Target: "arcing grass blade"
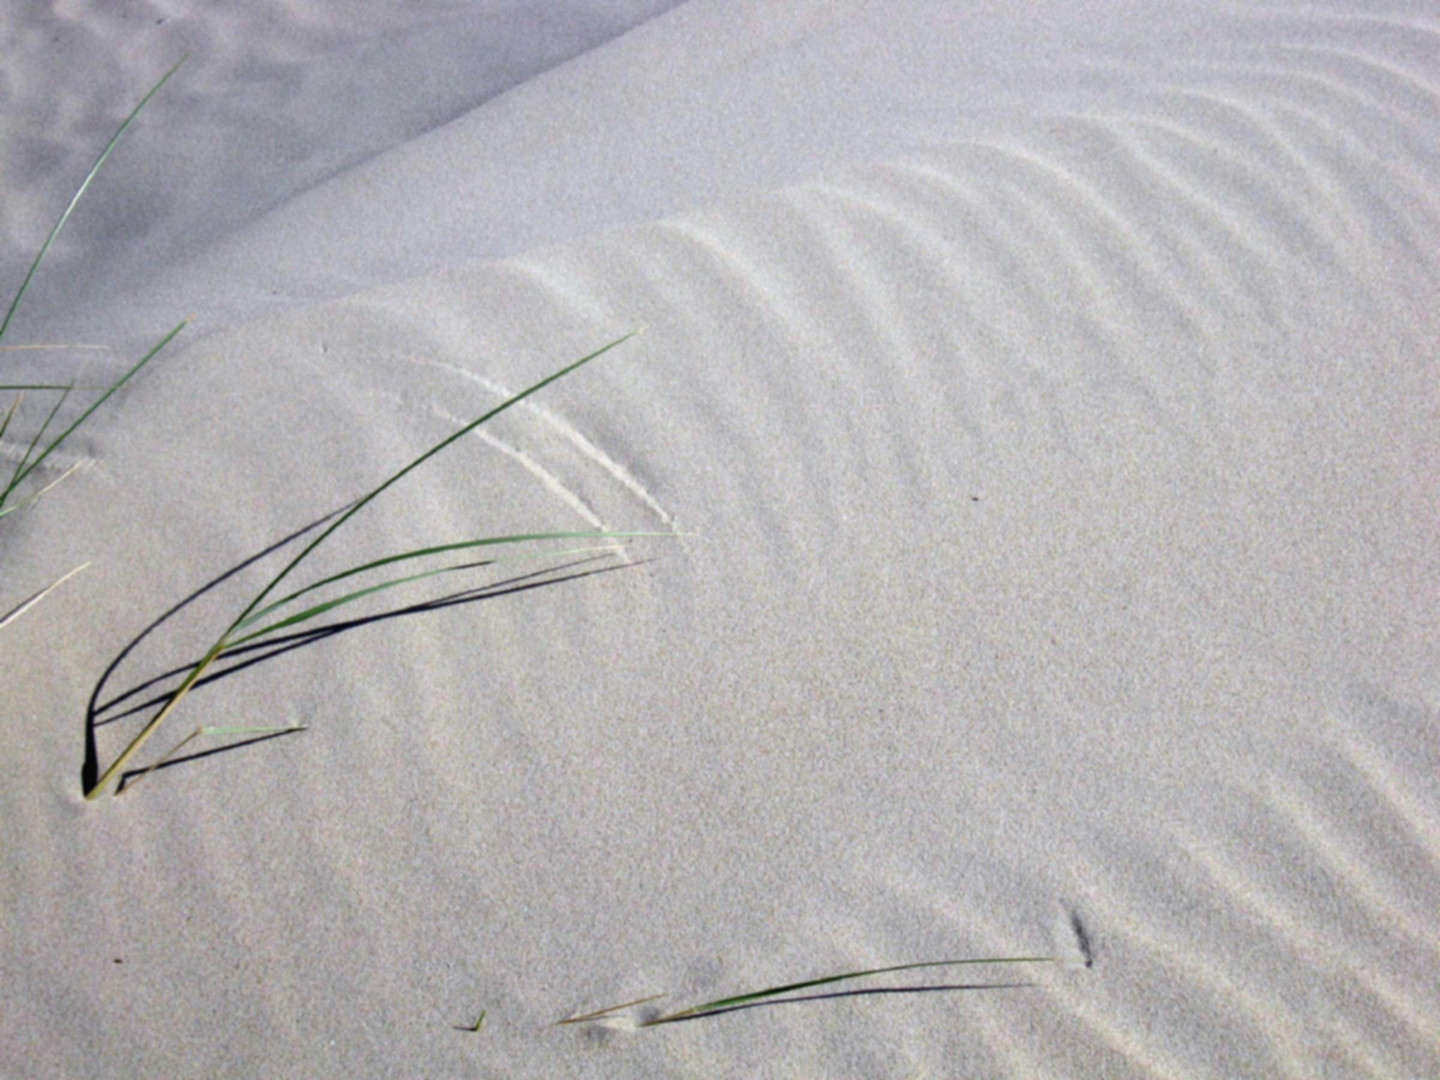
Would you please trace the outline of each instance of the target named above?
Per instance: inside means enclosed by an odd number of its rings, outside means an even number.
[[[984,958],[923,962],[892,966],[840,974],[786,985],[713,1001],[644,1022],[641,1026],[654,1026],[736,1007],[810,988],[856,979],[879,975],[920,969],[964,965],[1038,963],[1055,963],[1054,957],[1008,957],[1004,958]]]
[[[0,497],[0,506],[4,503],[4,498],[54,451],[122,386],[178,335],[189,322],[184,319],[146,353],[144,357],[107,389],[103,395],[92,404],[27,467],[17,473]]]
[[[300,624],[334,609],[365,597],[394,587],[443,574],[483,566],[484,562],[473,562],[437,568],[395,579],[373,586],[363,588],[311,607],[239,638],[227,638],[224,652],[282,629]]]
[[[229,637],[255,611],[286,577],[318,547],[361,509],[398,481],[481,424],[505,411],[526,398],[636,335],[639,331],[633,331],[572,363],[517,394],[461,428],[412,461],[352,505],[302,550],[258,593],[190,672],[169,700],[135,737],[84,796],[91,802],[104,792],[230,644]]]
[[[624,538],[667,535],[672,533],[584,531],[525,534],[486,538],[423,548],[382,558],[327,577],[294,592],[252,613],[237,623],[231,630],[231,634],[261,620],[298,597],[332,583],[367,571],[398,562],[453,551],[477,547],[558,539],[603,538]],[[231,646],[259,634],[252,634],[243,639],[228,639]],[[414,580],[425,575],[398,579],[393,584]]]
[[[98,172],[130,125],[155,95],[186,60],[183,56],[149,91],[120,126],[79,187],[45,241],[22,282],[0,326],[0,339],[2,339],[39,266],[49,251],[53,243]]]
[[[70,571],[48,586],[13,609],[0,619],[0,629],[15,620],[65,582],[88,567],[91,563],[87,562]]]

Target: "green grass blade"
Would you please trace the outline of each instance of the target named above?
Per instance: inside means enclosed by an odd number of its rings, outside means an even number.
[[[238,638],[226,638],[225,652],[243,644],[285,628],[300,624],[341,606],[351,603],[370,595],[402,585],[447,573],[474,568],[486,564],[477,562],[473,562],[437,568],[398,578],[379,584],[354,591],[314,606]]]
[[[309,620],[336,608],[367,596],[398,586],[446,573],[491,565],[502,560],[487,560],[453,565],[401,577],[373,586],[357,590],[317,605],[265,627],[238,638],[227,638],[222,655],[227,654],[239,646],[277,631]],[[251,616],[247,624],[261,617],[263,612],[270,611],[288,602],[289,597]],[[587,548],[545,553],[557,557],[595,550]],[[467,544],[446,546],[471,546]],[[348,576],[344,574],[335,577]]]
[[[269,604],[245,617],[230,629],[233,633],[259,621],[301,596],[324,586],[367,571],[398,562],[453,551],[484,546],[561,539],[602,538],[625,538],[651,536],[674,535],[670,533],[640,532],[573,531],[514,535],[485,538],[423,548],[389,556],[360,565],[322,579]],[[416,578],[404,578],[396,582],[410,580]],[[231,639],[231,644],[238,644],[238,640]]]
[[[48,253],[53,243],[98,172],[130,125],[156,94],[186,60],[184,56],[168,71],[141,100],[121,125],[94,164],[51,231],[25,276],[0,325],[0,340],[3,338],[18,307],[41,263]]]
[[[221,656],[229,656],[245,644],[280,629],[297,624],[348,602],[389,588],[449,572],[490,566],[527,559],[556,558],[601,552],[617,553],[613,546],[595,546],[591,547],[565,549],[506,559],[490,559],[453,565],[399,578],[377,586],[356,591],[251,633],[238,638],[227,637]],[[679,534],[661,533],[653,535],[675,536]],[[323,633],[323,627],[310,632]],[[257,618],[258,614],[251,616],[247,623]]]
[[[3,439],[4,434],[23,400],[25,388],[7,386],[0,389],[9,390],[18,390],[17,395],[0,426],[0,439]]]
[[[340,517],[311,542],[275,576],[233,623],[227,634],[252,613],[276,587],[287,576],[317,548],[352,517],[382,493],[418,467],[477,427],[547,386],[640,333],[637,329],[596,350],[527,388],[458,430],[422,454],[356,502]]]
[[[1055,963],[1054,957],[1008,957],[1004,958],[981,958],[923,962],[891,966],[846,973],[779,986],[741,995],[716,1000],[645,1022],[640,1026],[653,1026],[744,1005],[806,989],[872,976],[920,969],[963,965],[1037,963]]]
[[[144,357],[109,387],[102,396],[93,403],[26,468],[15,476],[0,498],[1,505],[5,494],[7,495],[34,470],[122,386],[175,338],[188,323],[187,319],[182,321],[146,353]]]

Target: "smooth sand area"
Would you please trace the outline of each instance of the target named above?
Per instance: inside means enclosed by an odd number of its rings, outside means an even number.
[[[1416,1077],[1440,1075],[1440,471],[1440,16],[1431,2],[658,2],[110,4],[18,5],[0,21],[0,290],[6,300],[114,127],[182,53],[190,58],[121,142],[42,268],[3,345],[78,343],[104,349],[0,351],[0,383],[111,382],[182,317],[192,325],[45,464],[44,478],[82,466],[29,509],[0,519],[0,615],[82,562],[90,566],[0,631],[0,1073],[8,1077]],[[80,784],[90,723],[103,768],[296,546],[273,546],[364,493],[444,436],[559,367],[641,325],[646,332],[467,436],[360,513],[299,571],[296,585],[405,548],[522,531],[635,530],[674,534],[575,555],[558,542],[366,598],[329,616],[344,627],[197,686],[140,756],[147,765],[198,727],[305,726],[305,731],[213,754],[231,738],[206,736],[122,795],[86,803]],[[663,1027],[642,1022],[697,1003],[835,973],[942,959],[1040,956],[1050,962],[901,971]],[[0,446],[14,462],[55,397],[32,393]],[[556,1021],[661,993],[589,1024]]]

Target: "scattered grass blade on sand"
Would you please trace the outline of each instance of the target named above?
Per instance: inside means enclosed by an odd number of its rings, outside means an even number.
[[[738,1009],[771,999],[786,1000],[785,996],[800,991],[851,980],[908,971],[946,967],[985,965],[1059,963],[1056,957],[1033,956],[1026,957],[975,958],[911,963],[843,973],[769,988],[708,1002],[641,1022],[638,1026],[649,1027]],[[558,1024],[571,1024],[598,1020],[624,1009],[655,1000],[665,995],[656,995],[563,1020]],[[1018,983],[1003,986],[1023,986],[1032,984]],[[919,991],[924,987],[900,988]],[[895,992],[893,988],[875,992]]]
[[[612,1015],[623,1010],[664,998],[665,994],[657,994],[612,1006],[581,1015],[567,1018],[556,1022],[556,1026],[562,1026],[596,1021]]]
[[[247,634],[241,631],[312,589],[380,566],[450,550],[494,544],[565,537],[618,537],[632,534],[602,532],[533,534],[464,541],[456,544],[434,545],[368,562],[336,574],[262,607],[279,585],[324,542],[369,503],[421,465],[482,424],[638,334],[638,330],[616,339],[525,389],[464,426],[426,451],[354,503],[294,557],[249,603],[195,665],[152,720],[137,735],[84,796],[92,801],[102,795],[208,670],[227,650],[253,639],[312,618],[359,597],[454,568],[449,567],[409,576],[355,591],[314,606]]]

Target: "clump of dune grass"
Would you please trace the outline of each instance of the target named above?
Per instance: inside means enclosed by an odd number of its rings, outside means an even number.
[[[47,443],[45,438],[70,394],[80,388],[74,383],[0,384],[0,392],[16,394],[0,422],[0,441],[10,430],[26,393],[57,394],[57,398],[15,465],[7,481],[0,482],[0,517],[29,506],[75,471],[78,465],[73,465],[49,483],[34,489],[36,470],[109,398],[179,334],[189,320],[184,320],[168,333],[133,366],[111,385],[73,422]],[[90,170],[43,243],[0,323],[0,342],[4,337],[23,299],[52,245],[99,171],[131,124],[184,61],[183,57],[148,92],[120,126]],[[0,626],[10,621],[81,569],[77,568],[50,585],[6,617]]]
[[[1024,957],[976,958],[918,962],[849,972],[771,987],[711,1001],[641,1021],[638,1026],[650,1027],[732,1011],[768,1002],[801,1001],[807,998],[792,996],[802,991],[847,981],[914,970],[961,966],[1059,963],[1056,957],[1030,956]],[[850,994],[913,993],[936,989],[996,989],[1032,986],[1030,982],[979,983],[962,987],[892,987],[861,989]],[[610,1017],[623,1010],[657,1000],[665,995],[655,995],[558,1021],[560,1025],[594,1022]]]
[[[474,565],[444,566],[366,586],[288,614],[282,612],[295,602],[323,587],[388,565],[478,547],[572,538],[618,538],[669,534],[598,531],[537,533],[480,538],[423,547],[376,559],[328,576],[271,601],[278,587],[323,543],[368,504],[400,480],[482,424],[636,335],[638,330],[616,339],[525,389],[443,439],[352,504],[265,585],[191,669],[165,703],[84,796],[92,801],[102,795],[217,660],[243,645],[313,619],[336,608],[384,590]],[[190,737],[205,733],[203,727]]]

